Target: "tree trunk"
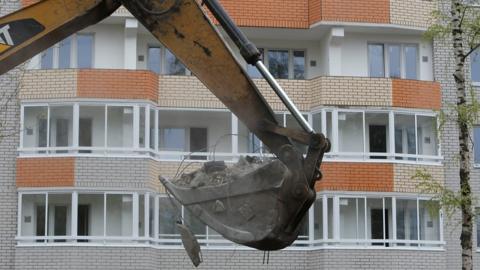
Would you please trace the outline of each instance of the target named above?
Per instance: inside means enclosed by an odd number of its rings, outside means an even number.
[[[473,220],[470,180],[470,166],[469,143],[469,127],[465,117],[461,117],[461,115],[457,115],[457,122],[459,129],[459,145],[460,169],[459,173],[460,179],[460,187],[463,200],[461,204],[462,220],[462,229],[460,238],[462,250],[462,270],[473,270],[472,253],[472,242]],[[452,0],[451,4],[452,26],[453,45],[456,67],[454,75],[457,91],[457,109],[466,105],[466,93],[465,72],[464,68],[465,62],[465,54],[463,46],[464,40],[464,34],[462,29],[461,20],[463,12],[462,0]],[[457,114],[461,111],[462,110],[457,110]]]

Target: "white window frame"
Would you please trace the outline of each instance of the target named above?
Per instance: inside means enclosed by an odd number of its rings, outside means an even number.
[[[418,43],[407,43],[385,42],[380,42],[369,41],[367,44],[367,63],[368,77],[371,77],[370,65],[369,46],[372,45],[381,45],[383,46],[384,78],[399,79],[406,79],[406,58],[405,49],[408,47],[415,47],[417,52],[416,67],[416,79],[408,79],[411,80],[421,80],[420,61],[420,47]],[[392,46],[400,46],[400,71],[401,75],[399,78],[395,77],[390,77],[390,64],[389,47]],[[381,77],[374,77],[377,78],[383,78]]]

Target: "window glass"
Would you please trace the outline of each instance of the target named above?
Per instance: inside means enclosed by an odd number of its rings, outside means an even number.
[[[53,67],[53,52],[54,48],[52,47],[50,47],[50,48],[44,51],[41,55],[41,68],[44,69],[52,69]]]
[[[478,215],[479,212],[480,214],[480,208],[475,208],[475,213],[477,214],[475,219],[476,223],[476,227],[477,243],[477,248],[480,247],[480,219]]]
[[[79,147],[101,147],[105,146],[105,106],[80,106],[79,118]],[[89,153],[89,150],[82,150],[81,152]]]
[[[339,147],[339,152],[364,152],[363,125],[363,112],[338,112],[338,125]]]
[[[476,164],[479,164],[480,162],[480,126],[475,126],[474,129],[474,142],[473,146],[474,150],[474,159]]]
[[[93,35],[91,34],[78,34],[77,37],[77,67],[80,68],[92,68],[93,66]]]
[[[435,117],[425,116],[417,116],[417,132],[418,154],[421,155],[437,155],[438,149],[436,127],[437,122]]]
[[[384,48],[383,44],[369,44],[368,46],[369,68],[369,76],[372,77],[384,77],[385,75],[384,71],[385,67],[384,62]]]
[[[176,227],[176,221],[180,220],[181,210],[181,206],[175,201],[169,198],[165,197],[161,197],[159,200],[159,238],[166,238],[171,237],[178,234]]]
[[[44,106],[45,107],[24,107],[24,127],[23,146],[27,148],[38,147],[47,147],[48,121],[48,107]]]
[[[71,202],[72,194],[49,194],[48,199],[48,236],[64,236],[71,235]],[[66,240],[56,239],[55,242],[61,242]]]
[[[396,202],[396,208],[397,214],[396,212],[397,230],[397,239],[402,240],[418,240],[417,215],[417,200],[397,199]],[[405,243],[400,243],[396,245],[405,245]]]
[[[160,149],[166,151],[182,151],[182,152],[186,151],[186,133],[184,128],[165,128],[161,129],[161,136],[163,140],[161,140]]]
[[[340,218],[340,239],[365,239],[365,198],[339,198]]]
[[[45,228],[46,210],[46,194],[23,194],[22,197],[21,222],[21,236],[45,236],[46,234]]]
[[[327,215],[328,221],[327,219],[328,225],[328,239],[333,239],[333,235],[334,227],[333,222],[334,224],[333,217],[333,198],[327,198],[327,207],[328,211]]]
[[[323,239],[323,199],[320,197],[315,201],[314,206],[314,229],[313,227],[314,233],[314,238],[315,240],[319,239]]]
[[[303,130],[300,125],[294,117],[290,114],[286,114],[286,127],[299,130]],[[304,144],[294,141],[291,142],[296,146],[298,150],[304,154],[306,154],[308,146]],[[304,113],[303,117],[308,121],[308,115],[305,115]]]
[[[480,82],[480,49],[477,49],[476,51],[472,53],[470,58],[471,60],[471,77],[473,82]]]
[[[155,149],[155,115],[156,111],[152,109],[150,109],[150,125],[149,129],[150,137],[149,145],[150,149]]]
[[[261,74],[256,67],[256,66],[251,65],[247,63],[247,74],[252,78],[262,78],[262,76]],[[264,59],[263,60],[264,49],[262,48],[258,48],[261,54],[261,60],[263,63]]]
[[[153,238],[158,238],[158,234],[156,237],[155,234],[155,213],[156,215],[155,208],[155,201],[154,196],[150,195],[149,200],[149,236]]]
[[[401,76],[401,46],[399,45],[390,45],[388,46],[389,64],[389,77],[394,78],[400,78]]]
[[[293,65],[294,71],[293,78],[296,79],[305,79],[305,52],[303,51],[293,51]]]
[[[239,120],[238,123],[238,151],[241,153],[261,153],[262,144],[260,140],[253,133],[249,131],[247,127]]]
[[[69,37],[59,43],[59,68],[62,69],[70,68],[71,66],[71,47],[72,39],[73,38]]]
[[[405,78],[408,79],[417,79],[417,68],[418,56],[417,47],[415,46],[405,46]]]
[[[139,147],[144,148],[145,146],[145,126],[146,118],[145,112],[146,114],[146,108],[144,107],[140,107],[139,110]]]
[[[108,107],[107,134],[107,143],[108,147],[133,147],[133,107],[114,107]]]
[[[120,194],[107,194],[106,203],[106,236],[132,236],[133,202],[132,195]]]
[[[440,217],[438,212],[436,212],[436,209],[439,209],[438,202],[429,201],[423,200],[419,200],[419,210],[420,240],[439,241],[440,239]]]
[[[147,58],[148,64],[147,62],[148,68],[148,69],[158,74],[160,74],[161,70],[161,48],[159,47],[149,47],[148,50],[148,54]]]
[[[165,74],[170,75],[186,75],[186,69],[182,62],[172,53],[167,49],[165,49],[165,58],[166,62],[165,65],[166,71],[165,69]]]
[[[268,50],[268,56],[269,70],[272,75],[276,78],[281,79],[288,79],[289,75],[289,51],[287,50]]]
[[[104,194],[79,194],[78,197],[78,225],[77,223],[78,235],[79,237],[84,236],[104,236]]]
[[[366,147],[367,151],[371,153],[387,153],[389,150],[389,115],[386,113],[370,113],[366,112],[365,117]],[[375,159],[385,159],[387,156],[375,155],[371,155],[370,158]]]
[[[145,211],[145,195],[141,194],[138,197],[139,201],[138,205],[139,209],[138,214],[139,212],[138,225],[138,232],[140,237],[146,236],[145,235],[145,225],[148,220],[146,222]]]
[[[56,106],[50,108],[50,147],[67,147],[73,145],[73,106]]]
[[[416,154],[416,149],[415,126],[415,116],[411,115],[395,114],[395,154],[408,154],[412,155]],[[396,159],[412,159],[409,157],[399,157]]]
[[[185,223],[195,235],[199,238],[206,238],[206,225],[200,220],[192,214],[191,213],[188,209],[184,209],[184,221]]]

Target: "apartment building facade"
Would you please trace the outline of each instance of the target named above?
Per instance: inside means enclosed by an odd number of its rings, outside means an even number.
[[[450,123],[439,133],[439,114],[455,97],[448,71],[448,41],[425,41],[422,36],[429,23],[429,13],[438,8],[436,2],[420,0],[364,0],[240,1],[222,0],[223,4],[248,37],[261,49],[264,62],[316,130],[326,134],[332,142],[332,150],[326,154],[322,168],[324,178],[316,185],[317,199],[303,224],[301,235],[292,247],[270,254],[269,264],[263,264],[264,253],[229,243],[217,233],[199,222],[180,206],[173,206],[158,180],[158,175],[172,178],[199,167],[206,161],[217,160],[233,163],[242,155],[265,156],[268,152],[240,121],[219,102],[171,52],[157,41],[123,7],[102,22],[76,33],[32,59],[23,67],[1,77],[2,89],[19,97],[2,115],[8,130],[18,130],[0,141],[0,253],[0,269],[188,269],[193,268],[183,249],[175,223],[181,217],[198,237],[205,261],[200,268],[215,269],[454,269],[459,267],[460,252],[457,229],[440,213],[431,213],[427,207],[430,197],[420,193],[413,175],[419,170],[425,170],[449,187],[455,187],[455,126]],[[288,127],[299,127],[255,69],[246,65],[235,48],[231,46],[234,53],[270,103],[279,123]],[[33,1],[0,1],[3,15]],[[472,80],[478,79],[479,63],[472,56],[471,70]],[[475,169],[473,179],[479,179]]]

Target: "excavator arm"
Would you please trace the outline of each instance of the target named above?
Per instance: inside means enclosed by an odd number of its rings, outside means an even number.
[[[225,173],[229,169],[218,163],[208,163],[199,171],[185,177],[189,184],[222,176],[224,181],[216,185],[182,185],[160,178],[170,193],[198,218],[228,239],[241,244],[263,250],[276,250],[290,245],[298,236],[299,226],[307,211],[315,199],[314,183],[321,177],[319,168],[324,152],[329,150],[329,143],[323,135],[314,132],[275,80],[261,62],[258,50],[239,30],[216,0],[205,0],[200,3],[196,0],[44,0],[0,19],[0,75],[72,34],[109,16],[122,4],[165,46],[177,56],[194,75],[260,139],[277,158],[258,164],[250,164],[244,161],[236,170]],[[248,63],[257,66],[279,97],[298,121],[303,130],[295,130],[279,126],[270,107],[244,69],[238,62],[224,40],[203,9],[202,4],[206,5],[211,13],[239,48],[242,55]],[[309,146],[305,157],[292,145],[291,138]]]

